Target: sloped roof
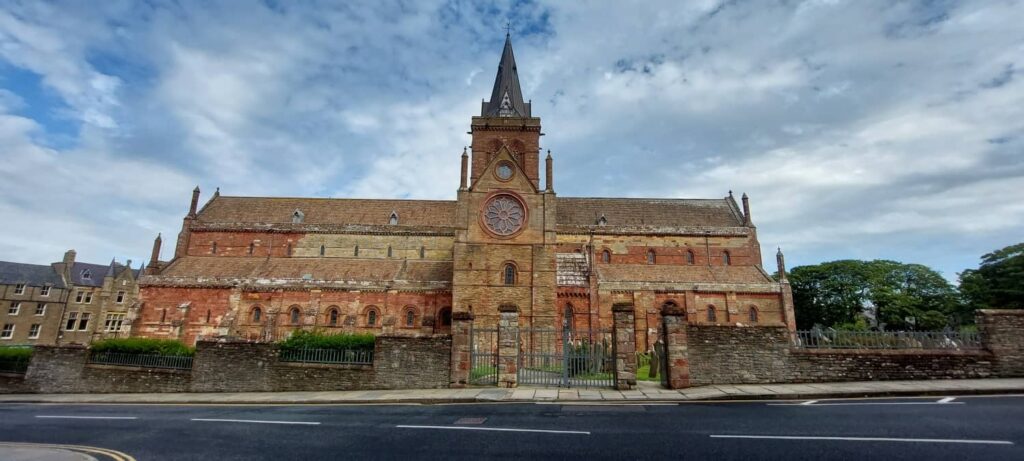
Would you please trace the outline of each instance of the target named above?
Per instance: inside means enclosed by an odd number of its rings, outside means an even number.
[[[524,102],[513,51],[510,35],[507,34],[501,58],[499,64],[490,100],[482,104],[481,115],[487,117],[509,116],[516,117],[531,117],[531,110],[530,103]],[[502,107],[504,101],[506,106]]]
[[[247,197],[219,196],[211,200],[198,214],[196,221],[201,224],[222,223],[265,224],[291,224],[294,211],[302,211],[302,224],[355,225],[388,225],[392,212],[398,214],[398,227],[418,226],[423,227],[452,227],[455,219],[456,201],[367,199]]]
[[[149,283],[185,278],[211,281],[266,282],[270,283],[292,281],[325,282],[370,282],[381,284],[392,282],[425,283],[452,282],[452,261],[430,261],[387,259],[323,258],[281,258],[188,256],[174,261],[157,276],[147,277]]]
[[[671,265],[609,264],[597,264],[596,269],[599,282],[641,282],[664,283],[716,283],[739,284],[764,284],[775,283],[756,266],[731,266]]]
[[[558,197],[556,202],[557,208],[557,221],[558,226],[581,227],[599,227],[598,222],[603,215],[606,221],[605,227],[611,228],[620,227],[667,227],[671,228],[690,227],[743,227],[743,219],[727,198],[723,199],[667,199]]]
[[[39,265],[0,261],[0,283],[7,284],[25,284],[31,286],[44,286],[48,285],[60,288],[65,286],[59,274],[49,265]]]
[[[111,273],[111,264],[93,264],[89,263],[75,262],[70,272],[71,279],[71,283],[75,285],[97,287],[102,286],[104,277],[108,274],[114,276],[119,274],[128,267],[119,263],[113,263],[113,273]],[[140,270],[132,269],[133,275],[137,278]],[[89,278],[84,277],[88,272]]]

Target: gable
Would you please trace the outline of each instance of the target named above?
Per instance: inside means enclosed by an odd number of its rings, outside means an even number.
[[[496,190],[510,190],[522,193],[538,193],[537,189],[530,180],[520,164],[516,160],[507,146],[503,145],[498,152],[493,156],[481,175],[470,187],[470,191],[477,192],[488,192]],[[505,172],[509,172],[507,179],[503,178]]]

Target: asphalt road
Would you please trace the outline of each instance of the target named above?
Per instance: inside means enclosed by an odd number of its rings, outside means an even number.
[[[83,445],[119,450],[139,460],[364,459],[481,459],[504,458],[555,459],[884,459],[930,460],[951,459],[1024,460],[1024,396],[961,397],[938,404],[939,399],[823,400],[805,404],[795,402],[689,403],[665,405],[564,405],[556,404],[301,406],[195,406],[18,404],[0,406],[0,441]]]

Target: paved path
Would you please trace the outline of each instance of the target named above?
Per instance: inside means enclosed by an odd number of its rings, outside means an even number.
[[[883,381],[803,384],[741,385],[725,385],[703,386],[677,390],[663,389],[655,383],[641,382],[637,389],[628,391],[594,388],[569,389],[520,387],[515,389],[483,388],[308,392],[198,393],[117,394],[0,394],[0,403],[70,403],[265,404],[422,403],[454,403],[540,401],[662,401],[787,399],[918,395],[1024,393],[1024,378],[1007,379],[981,379],[914,381]]]

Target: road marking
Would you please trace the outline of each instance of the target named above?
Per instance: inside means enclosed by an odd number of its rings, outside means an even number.
[[[908,442],[915,443],[943,443],[976,444],[1015,445],[1012,441],[990,440],[962,439],[889,438],[885,437],[863,437],[821,436],[781,436],[759,435],[711,435],[708,437],[715,438],[754,439],[806,440],[823,440],[846,441]]]
[[[953,402],[955,399],[955,397],[946,397],[944,398],[939,400],[935,403],[944,404],[945,404]]]
[[[254,420],[232,419],[195,418],[192,418],[191,421],[210,422],[225,422],[246,423],[269,424],[279,424],[302,425],[320,425],[320,422],[287,421],[263,420]]]
[[[817,400],[808,400],[810,401],[803,402],[799,405],[812,405],[818,402]]]
[[[554,430],[532,429],[508,428],[484,427],[443,426],[415,425],[397,425],[396,428],[421,429],[459,430],[493,431],[504,432],[517,432],[540,433],[565,434],[590,435],[590,431],[568,431]]]
[[[134,420],[138,417],[130,416],[75,416],[53,415],[36,415],[35,418],[52,419],[88,419],[121,420]]]
[[[0,447],[9,446],[7,447],[36,448],[48,448],[59,449],[103,455],[108,457],[113,460],[118,461],[136,461],[135,458],[123,452],[99,447],[77,445],[55,444],[25,443],[15,442],[0,442]]]
[[[813,407],[834,406],[846,406],[887,405],[937,405],[960,404],[965,404],[965,402],[846,402],[844,403],[817,403],[813,404],[801,403],[768,403],[767,406],[809,406]]]

